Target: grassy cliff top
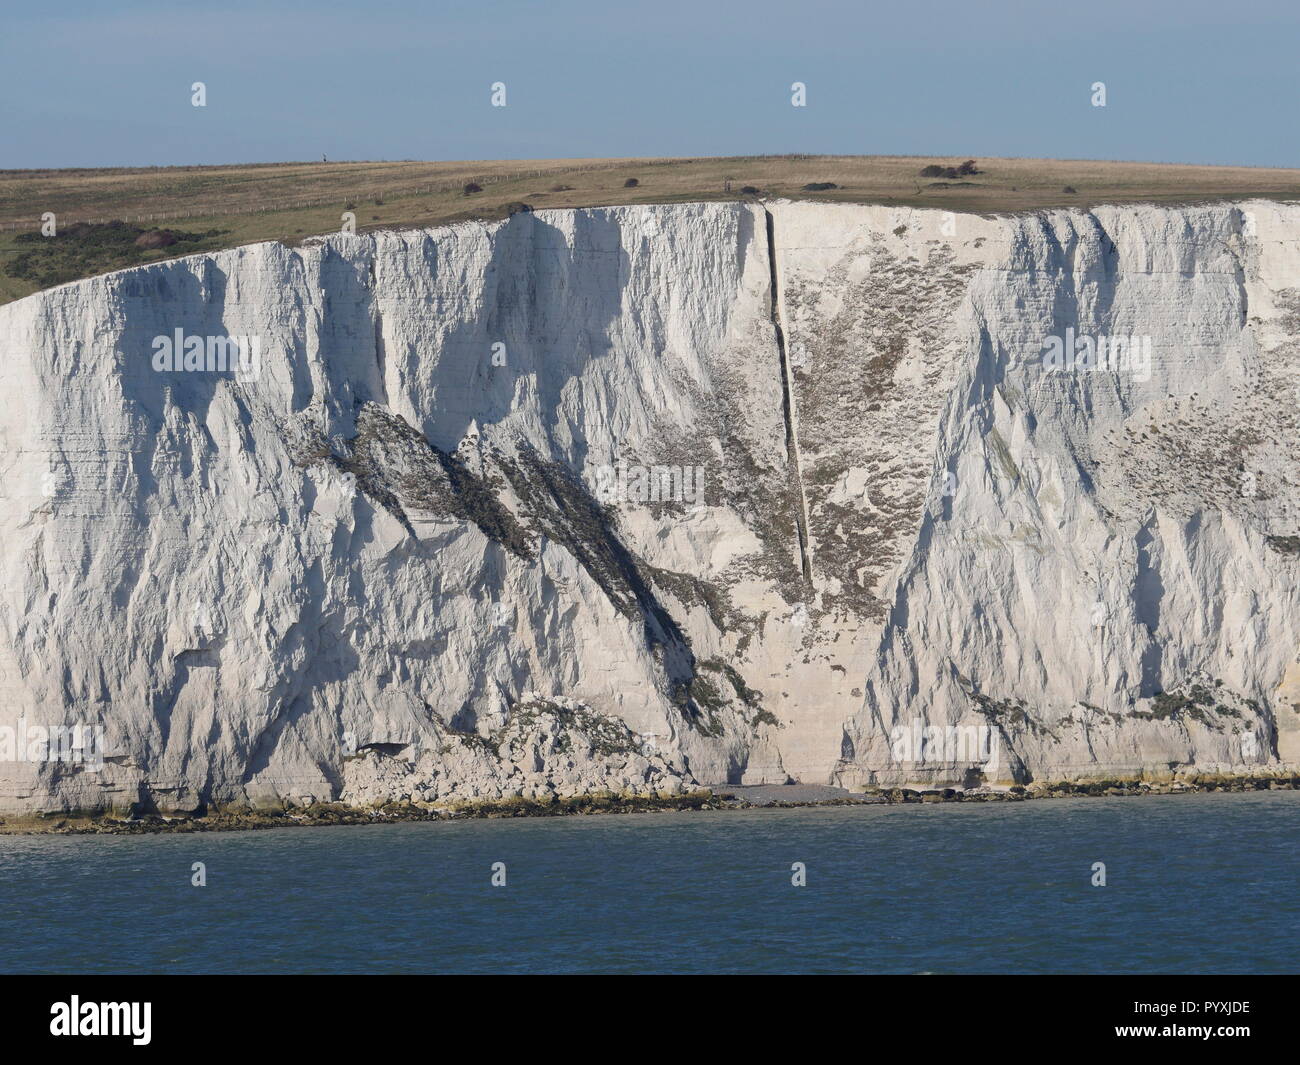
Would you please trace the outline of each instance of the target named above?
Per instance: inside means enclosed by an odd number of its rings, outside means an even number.
[[[958,171],[965,157],[813,156],[763,156],[730,158],[298,163],[191,167],[0,171],[0,302],[7,302],[53,284],[165,258],[270,239],[291,241],[339,229],[342,212],[354,211],[358,230],[501,218],[515,202],[543,208],[740,199],[757,190],[762,196],[910,206],[987,213],[1132,202],[1192,203],[1253,198],[1300,199],[1300,170],[1119,162],[1019,159],[976,159],[973,173],[922,174],[923,168]],[[60,235],[52,240],[38,236],[42,214],[54,212]],[[171,231],[173,237],[145,237],[156,228]]]

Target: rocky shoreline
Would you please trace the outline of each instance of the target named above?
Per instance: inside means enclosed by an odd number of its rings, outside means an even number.
[[[1166,781],[1131,781],[1039,782],[1007,788],[953,789],[870,788],[857,792],[822,786],[726,786],[689,792],[678,796],[650,797],[605,793],[567,798],[521,799],[433,806],[401,801],[367,809],[331,803],[281,809],[223,809],[188,815],[40,814],[0,819],[0,834],[126,835],[180,832],[241,831],[278,828],[454,821],[458,820],[720,810],[963,802],[1005,802],[1088,797],[1131,797],[1222,792],[1300,791],[1299,774],[1287,776],[1194,776]]]
[[[433,806],[403,801],[362,808],[340,803],[325,803],[286,808],[218,809],[196,814],[114,816],[109,814],[50,814],[0,819],[0,834],[126,834],[255,830],[269,828],[316,827],[335,825],[363,825],[523,817],[546,817],[617,813],[636,813],[729,808],[713,791],[703,789],[685,794],[664,798],[608,794],[597,794],[568,798],[518,799]]]
[[[1300,790],[1300,776],[1255,776],[1227,777],[1214,775],[1163,781],[1137,781],[1103,780],[1079,782],[1039,782],[1002,789],[985,788],[966,790],[949,788],[920,791],[902,788],[885,788],[863,794],[878,794],[890,803],[943,802],[1000,802],[1055,798],[1098,797],[1118,797],[1225,792],[1243,793],[1261,791]]]

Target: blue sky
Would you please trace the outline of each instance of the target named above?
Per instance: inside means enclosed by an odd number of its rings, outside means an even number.
[[[1057,157],[1300,166],[1293,116],[1300,101],[1300,6],[1293,1],[1093,0],[1080,4],[1010,0],[896,0],[892,2],[619,0],[434,0],[223,1],[202,6],[156,0],[81,1],[5,10],[0,48],[0,168],[198,164],[309,159],[453,159],[814,153]],[[807,108],[789,104],[793,81],[807,84]],[[1106,82],[1107,107],[1090,106],[1090,85]],[[490,85],[507,85],[507,107],[490,106]],[[207,85],[207,107],[191,107],[190,85]]]

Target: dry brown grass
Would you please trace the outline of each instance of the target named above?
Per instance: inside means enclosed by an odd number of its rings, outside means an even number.
[[[0,267],[15,254],[13,223],[34,230],[43,211],[54,211],[62,226],[73,221],[115,219],[194,230],[223,229],[226,246],[270,239],[293,240],[338,229],[342,212],[352,203],[359,229],[440,224],[464,219],[500,217],[506,204],[520,200],[540,208],[737,199],[743,186],[759,187],[765,196],[932,207],[947,210],[989,213],[1128,202],[1189,203],[1248,198],[1300,199],[1300,170],[1115,162],[1021,159],[978,159],[982,173],[960,182],[920,178],[919,171],[927,164],[953,165],[955,158],[845,156],[766,156],[690,159],[527,160],[521,161],[298,163],[212,167],[33,171],[0,171]],[[0,302],[31,292],[31,284],[0,274]],[[811,182],[834,182],[837,190],[805,194],[800,187]],[[466,198],[461,189],[471,179],[483,186],[483,192]],[[636,188],[623,187],[630,176],[639,179]]]

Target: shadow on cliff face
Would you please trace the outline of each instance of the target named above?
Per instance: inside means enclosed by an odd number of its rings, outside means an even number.
[[[1161,605],[1165,592],[1159,565],[1159,545],[1152,531],[1156,524],[1153,516],[1138,532],[1136,537],[1137,557],[1137,571],[1135,576],[1133,592],[1136,620],[1145,627],[1150,641],[1142,653],[1139,696],[1145,698],[1160,694],[1163,690],[1162,672],[1163,650],[1159,633],[1161,614]]]
[[[610,349],[609,329],[622,313],[622,296],[630,265],[618,221],[601,211],[574,211],[572,244],[563,231],[531,213],[518,213],[502,224],[491,237],[491,258],[483,274],[482,314],[459,325],[447,335],[432,367],[423,365],[435,352],[412,352],[438,384],[430,409],[423,411],[421,428],[430,441],[444,450],[454,450],[472,422],[488,427],[519,411],[515,404],[520,381],[532,386],[524,401],[536,410],[541,429],[556,460],[563,445],[554,438],[557,427],[573,434],[572,452],[563,459],[580,469],[587,451],[581,424],[569,421],[561,411],[565,390],[592,360],[603,358]]]
[[[325,429],[328,436],[350,436],[355,431],[353,415],[358,406],[368,401],[387,404],[384,370],[383,316],[376,298],[374,258],[376,252],[372,244],[366,262],[341,252],[331,244],[323,246],[318,268],[321,304],[316,353],[308,353],[301,347],[293,362],[292,412],[304,410],[314,400],[319,400],[328,417]],[[313,362],[321,367],[323,394],[317,396],[311,374]]]
[[[125,400],[135,407],[155,441],[163,432],[168,404],[192,414],[203,425],[216,390],[235,377],[235,370],[215,372],[178,369],[156,370],[154,363],[156,337],[174,338],[178,329],[184,337],[231,339],[225,323],[228,276],[211,258],[204,258],[193,263],[167,264],[119,278],[115,294],[121,306],[121,331],[118,347]]]

